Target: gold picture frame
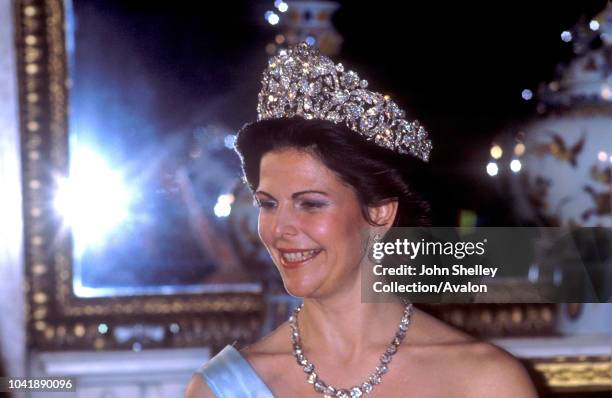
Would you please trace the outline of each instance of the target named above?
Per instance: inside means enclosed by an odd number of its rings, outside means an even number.
[[[15,12],[19,83],[23,181],[26,275],[27,281],[29,346],[39,350],[112,349],[120,348],[209,346],[218,347],[233,341],[250,341],[256,339],[263,317],[264,303],[262,293],[223,293],[131,296],[127,297],[85,298],[75,297],[72,287],[72,265],[69,233],[61,229],[61,224],[51,208],[51,200],[57,176],[66,176],[68,168],[68,83],[64,20],[64,4],[62,0],[20,0],[15,2]],[[121,339],[111,332],[121,330]]]

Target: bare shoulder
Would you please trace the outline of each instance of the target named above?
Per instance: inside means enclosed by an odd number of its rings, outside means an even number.
[[[288,322],[284,322],[273,331],[261,339],[250,345],[240,349],[240,353],[245,357],[250,358],[266,355],[276,354],[287,350],[287,342],[289,338],[289,326]]]
[[[477,339],[443,322],[424,312],[415,309],[412,327],[413,337],[413,342],[418,349],[413,350],[423,366],[431,365],[431,369],[436,369],[437,374],[447,380],[447,384],[454,392],[463,391],[459,395],[477,398],[494,396],[498,398],[515,397],[528,398],[537,397],[534,387],[525,369],[519,361],[509,353],[494,345]]]
[[[466,347],[462,356],[466,357],[465,365],[460,371],[464,377],[469,382],[465,384],[466,394],[471,397],[489,397],[494,395],[498,398],[522,397],[526,398],[537,397],[537,394],[524,366],[513,356],[500,348],[486,342],[480,342]]]
[[[414,308],[413,316],[412,320],[410,333],[411,337],[417,344],[426,346],[433,345],[459,345],[476,342],[477,340],[468,334],[440,320],[417,308]]]
[[[208,386],[201,377],[197,375],[193,375],[191,380],[186,389],[185,393],[184,398],[215,398],[215,396]]]
[[[258,341],[240,350],[241,355],[246,359],[260,376],[269,383],[273,383],[276,379],[282,375],[285,364],[283,362],[288,358],[293,357],[288,344],[290,332],[288,322],[285,322],[272,332]]]

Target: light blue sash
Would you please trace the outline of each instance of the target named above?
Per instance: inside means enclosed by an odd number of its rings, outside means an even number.
[[[273,394],[242,355],[232,345],[228,345],[211,359],[197,370],[196,373],[201,375],[209,387],[217,398],[274,398]]]

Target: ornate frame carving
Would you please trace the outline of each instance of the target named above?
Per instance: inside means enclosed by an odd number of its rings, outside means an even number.
[[[52,210],[51,204],[57,176],[66,175],[68,168],[68,83],[64,27],[64,6],[62,0],[16,0],[15,11],[19,82],[23,182],[26,274],[27,282],[29,347],[43,350],[128,348],[209,345],[217,347],[235,340],[249,341],[256,338],[262,319],[264,304],[261,294],[229,294],[150,296],[86,299],[75,297],[71,287],[72,276],[70,235],[61,228],[61,222]],[[117,337],[117,330],[123,330],[122,338]]]
[[[612,361],[610,357],[579,357],[575,358],[558,357],[551,359],[532,359],[528,365],[531,371],[537,375],[535,379],[540,381],[549,390],[556,392],[570,392],[579,391],[583,392],[608,391],[612,390]]]

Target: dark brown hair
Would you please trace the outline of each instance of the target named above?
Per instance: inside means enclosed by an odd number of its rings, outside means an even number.
[[[246,124],[238,133],[235,148],[241,159],[244,179],[253,193],[259,184],[261,158],[268,152],[292,148],[305,151],[315,156],[355,191],[365,220],[374,225],[369,216],[368,207],[379,206],[393,200],[398,200],[398,210],[393,226],[431,226],[429,205],[423,198],[417,186],[421,186],[424,178],[426,166],[424,162],[409,155],[402,155],[367,141],[347,127],[323,120],[306,120],[300,117],[273,119]]]

